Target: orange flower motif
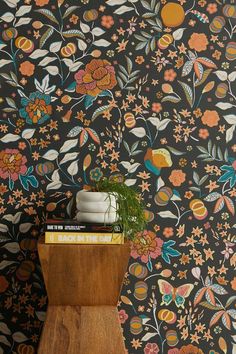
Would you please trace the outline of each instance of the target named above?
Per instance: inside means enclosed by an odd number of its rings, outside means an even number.
[[[50,116],[52,113],[51,97],[49,95],[43,94],[37,91],[30,94],[29,98],[23,98],[22,97],[21,102],[23,106],[19,111],[21,117],[26,119],[26,122],[30,124],[41,124],[51,117]]]
[[[189,47],[192,49],[196,50],[198,52],[205,51],[207,49],[207,45],[209,44],[207,37],[204,33],[193,33],[190,38],[188,42]]]
[[[116,81],[114,68],[107,60],[97,59],[92,59],[92,61],[86,65],[85,70],[80,70],[75,74],[75,78],[77,83],[76,90],[77,93],[90,95],[92,96],[96,96],[104,90],[111,89],[116,85],[117,81]]]
[[[28,61],[25,61],[20,64],[19,71],[20,71],[22,75],[27,76],[28,76],[28,77],[33,75],[35,70],[35,65]]]
[[[216,49],[212,55],[212,57],[216,59],[216,60],[220,60],[222,53],[219,51],[217,50]]]
[[[163,233],[163,235],[167,238],[172,237],[174,235],[173,228],[171,227],[165,227]]]
[[[162,109],[162,105],[159,103],[153,103],[152,106],[152,111],[156,113],[159,113]]]
[[[213,13],[217,12],[217,4],[215,3],[209,3],[206,10],[207,10],[209,14],[213,14]]]
[[[35,0],[35,4],[38,6],[42,7],[48,4],[49,2],[49,0]]]
[[[165,70],[164,75],[164,80],[166,81],[170,81],[170,82],[174,81],[177,75],[177,73],[172,69],[168,69],[170,70]]]
[[[112,27],[114,24],[114,20],[112,16],[104,16],[106,15],[102,16],[102,18],[101,25],[106,28],[108,29]]]
[[[209,135],[209,133],[207,129],[200,129],[199,132],[199,137],[203,139],[207,139]]]
[[[141,64],[145,61],[144,60],[143,56],[137,56],[135,60],[135,61],[137,64]]]
[[[184,197],[187,199],[191,199],[193,197],[193,193],[190,191],[186,191]]]
[[[199,0],[198,2],[199,6],[204,7],[206,4],[207,3],[206,0]]]
[[[217,126],[220,119],[219,115],[218,115],[217,111],[213,110],[206,110],[201,118],[203,124],[208,126],[211,127]]]
[[[72,14],[71,18],[69,20],[71,23],[76,24],[77,24],[79,17],[77,15],[73,14]]]
[[[170,177],[169,175],[169,181],[175,186],[180,186],[183,182],[184,184],[184,182],[186,178],[186,174],[181,170],[173,170],[171,173]]]
[[[180,349],[179,354],[204,354],[202,350],[195,346],[191,344],[190,344],[186,346],[182,346]]]

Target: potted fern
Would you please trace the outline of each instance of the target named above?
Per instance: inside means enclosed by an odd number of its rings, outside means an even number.
[[[138,231],[139,232],[144,230],[146,223],[144,213],[144,207],[138,196],[138,192],[132,187],[126,185],[124,180],[120,181],[113,178],[101,178],[94,186],[90,186],[90,190],[82,190],[77,193],[77,209],[79,210],[76,217],[79,222],[103,223],[106,224],[121,225],[126,239],[133,240]]]

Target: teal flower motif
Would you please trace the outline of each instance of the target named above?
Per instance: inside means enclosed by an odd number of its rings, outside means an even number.
[[[98,167],[96,167],[96,168],[90,171],[90,178],[92,181],[96,181],[96,182],[100,180],[102,178],[103,174],[100,168]]]
[[[50,96],[37,91],[35,92],[30,94],[29,98],[22,97],[21,102],[21,103],[23,107],[19,111],[20,116],[25,119],[27,123],[32,124],[41,124],[48,120],[50,117],[52,113],[51,98]]]

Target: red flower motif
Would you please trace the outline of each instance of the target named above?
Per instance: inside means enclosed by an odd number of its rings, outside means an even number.
[[[144,349],[144,354],[158,354],[159,352],[159,348],[157,344],[155,343],[147,343]]]
[[[136,258],[140,257],[142,262],[147,263],[149,259],[149,256],[154,259],[161,255],[162,251],[161,250],[163,243],[163,242],[160,238],[156,237],[156,234],[151,231],[145,230],[142,232],[138,233],[132,245],[131,256],[136,259]]]
[[[119,319],[121,324],[124,324],[128,318],[128,316],[125,310],[121,310],[117,313],[119,314]]]
[[[25,174],[27,170],[26,164],[27,160],[26,157],[21,154],[19,150],[15,149],[6,149],[0,152],[0,177],[4,179],[8,179],[9,178],[15,182],[18,178],[20,174]]]
[[[117,81],[116,81],[114,68],[107,60],[97,59],[93,59],[90,63],[86,65],[85,70],[80,70],[75,74],[75,78],[77,83],[76,90],[77,93],[90,95],[92,96],[96,96],[104,90],[111,89],[116,85]]]

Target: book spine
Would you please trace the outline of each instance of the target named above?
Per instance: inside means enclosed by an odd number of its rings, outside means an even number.
[[[45,243],[66,244],[124,244],[124,237],[123,233],[102,233],[104,234],[98,233],[75,232],[68,233],[52,232],[46,232],[45,235]]]
[[[111,233],[118,233],[122,232],[122,229],[120,227],[116,227],[113,229],[110,227],[105,227],[85,226],[68,226],[70,227],[63,225],[48,225],[45,227],[45,231],[62,232],[92,232]]]

